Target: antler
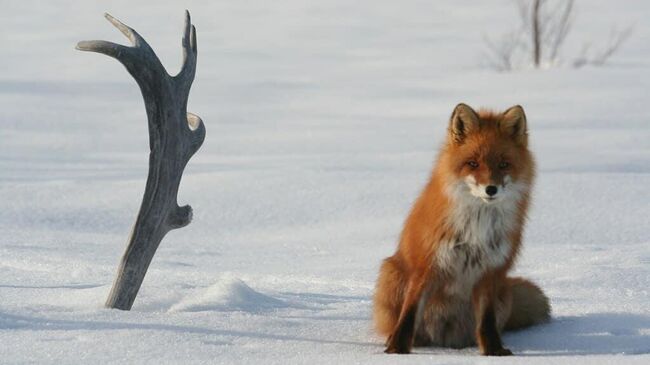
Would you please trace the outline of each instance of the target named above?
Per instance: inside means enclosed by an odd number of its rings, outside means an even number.
[[[149,265],[162,239],[170,230],[186,226],[192,220],[192,208],[188,205],[179,208],[177,201],[177,193],[184,168],[191,157],[201,146],[205,137],[205,127],[200,117],[186,111],[190,88],[195,76],[197,57],[196,29],[191,23],[189,12],[186,11],[184,34],[182,43],[183,51],[183,65],[179,73],[173,77],[169,75],[151,47],[136,31],[108,14],[104,16],[131,41],[132,47],[101,40],[79,42],[76,48],[80,50],[101,53],[114,58],[123,64],[139,85],[144,99],[148,119],[150,147],[149,172],[142,203],[111,291],[106,303],[107,307],[129,310],[134,302]]]
[[[140,68],[148,67],[158,73],[162,72],[167,73],[161,63],[150,46],[136,31],[115,18],[109,14],[105,12],[104,17],[126,36],[131,41],[132,47],[122,45],[107,41],[101,40],[82,41],[78,43],[76,49],[86,51],[101,53],[114,58],[121,62],[134,77],[137,81],[144,80],[147,74],[137,72]],[[186,12],[186,22],[189,22],[189,12]]]

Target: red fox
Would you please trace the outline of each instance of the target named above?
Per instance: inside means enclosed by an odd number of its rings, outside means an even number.
[[[385,353],[409,353],[413,346],[437,346],[459,348],[477,345],[483,355],[502,356],[513,354],[503,346],[500,335],[503,330],[517,329],[546,321],[550,316],[550,305],[548,299],[538,286],[524,279],[507,277],[521,247],[522,233],[535,172],[533,157],[528,148],[527,122],[523,108],[517,105],[501,113],[482,110],[478,112],[462,103],[455,107],[449,124],[447,140],[440,153],[429,182],[414,205],[405,223],[396,253],[383,261],[376,286],[373,317],[377,332],[387,337]]]

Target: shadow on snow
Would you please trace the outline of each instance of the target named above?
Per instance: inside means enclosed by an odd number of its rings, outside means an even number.
[[[636,355],[650,353],[650,316],[620,313],[595,313],[582,316],[566,316],[554,318],[550,323],[524,330],[505,333],[504,343],[519,356],[558,356],[612,354]],[[127,329],[151,331],[164,331],[210,335],[291,341],[360,346],[382,347],[381,343],[352,341],[258,332],[225,330],[201,327],[150,323],[134,323],[124,322],[60,320],[16,315],[0,313],[0,329],[31,330],[88,331],[121,330]],[[449,349],[419,348],[414,352],[422,354],[434,354],[443,351],[447,356],[457,352]],[[366,331],[365,326],[358,331]],[[457,354],[466,354],[462,350]]]

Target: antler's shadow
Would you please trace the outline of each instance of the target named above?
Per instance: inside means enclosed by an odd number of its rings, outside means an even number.
[[[546,356],[556,356],[602,354],[650,354],[650,316],[620,313],[596,313],[583,316],[572,316],[556,317],[548,324],[521,331],[507,333],[504,337],[504,341],[517,355]]]

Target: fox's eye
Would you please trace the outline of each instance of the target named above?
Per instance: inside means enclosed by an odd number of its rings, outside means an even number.
[[[478,162],[474,161],[475,160],[471,160],[466,163],[470,166],[470,167],[474,169],[478,168],[479,165]]]
[[[508,162],[503,161],[499,163],[498,167],[501,169],[505,169],[511,166],[510,165]]]

